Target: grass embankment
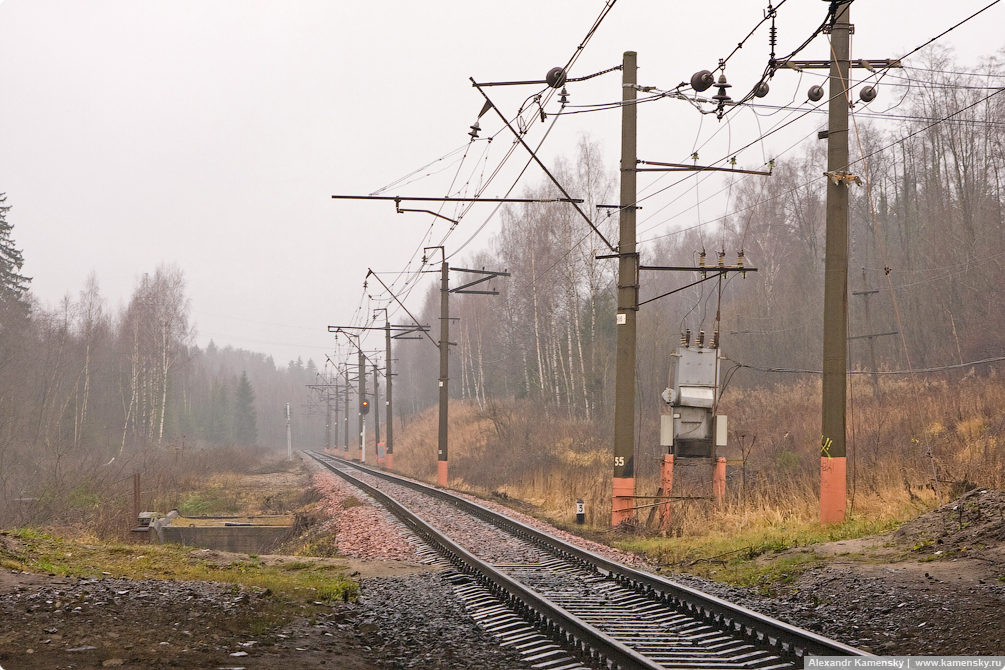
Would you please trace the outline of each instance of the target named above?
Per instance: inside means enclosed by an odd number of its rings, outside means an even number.
[[[150,502],[155,510],[164,512],[176,507],[183,516],[211,516],[234,515],[257,516],[288,514],[300,507],[308,478],[308,471],[300,460],[293,461],[266,459],[260,462],[248,464],[245,468],[204,473],[182,480],[176,485],[153,496]]]
[[[818,522],[806,519],[789,521],[780,525],[763,525],[742,530],[720,528],[699,536],[673,537],[630,537],[613,541],[615,547],[644,555],[659,566],[663,573],[685,573],[739,586],[755,588],[765,595],[772,595],[776,587],[792,582],[805,570],[823,565],[831,558],[812,551],[813,545],[881,534],[892,530],[916,514],[905,512],[903,519],[853,519],[841,524],[821,526]],[[787,551],[798,548],[808,549],[802,552]],[[861,560],[868,560],[868,556],[860,556]]]
[[[10,540],[0,547],[0,567],[10,570],[88,578],[157,579],[215,581],[271,592],[281,599],[299,603],[330,602],[346,600],[356,596],[358,585],[346,575],[348,564],[297,560],[267,564],[253,553],[246,560],[220,561],[212,551],[202,558],[199,550],[179,545],[139,545],[100,541],[94,538],[68,539],[29,529],[2,532]]]
[[[303,547],[304,556],[265,560],[257,555],[226,555],[179,545],[133,544],[108,539],[106,528],[89,529],[86,524],[76,524],[63,533],[50,528],[48,533],[31,527],[3,532],[0,544],[0,568],[25,572],[89,578],[156,579],[187,581],[210,581],[233,584],[235,590],[248,589],[271,596],[263,614],[268,619],[282,618],[295,609],[299,615],[321,603],[349,600],[358,595],[358,584],[348,576],[349,564],[335,559],[310,559],[310,547]],[[307,487],[308,471],[295,464],[267,461],[246,463],[245,472],[219,471],[179,478],[176,485],[159,487],[149,504],[160,513],[177,506],[184,514],[222,514],[250,516],[298,511],[309,514],[310,505],[317,500]]]

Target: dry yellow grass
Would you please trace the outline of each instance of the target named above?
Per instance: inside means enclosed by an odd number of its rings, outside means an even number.
[[[958,380],[881,378],[877,397],[867,376],[851,377],[848,419],[849,518],[893,524],[958,494],[968,486],[1002,487],[1005,481],[1005,383],[994,374],[982,377],[970,375]],[[482,410],[470,403],[452,402],[449,446],[451,486],[484,494],[497,493],[532,503],[550,518],[571,524],[577,498],[586,502],[588,524],[603,528],[609,521],[611,492],[611,449],[601,437],[604,427],[547,415],[537,406],[497,402]],[[720,410],[730,416],[730,445],[723,454],[729,459],[727,495],[721,506],[707,500],[674,502],[675,534],[723,532],[789,523],[812,523],[818,518],[820,408],[820,380],[794,381],[768,389],[727,391]],[[400,431],[395,452],[396,469],[429,481],[435,479],[437,412],[433,407]],[[637,457],[637,494],[655,495],[658,484],[657,459]],[[642,425],[642,439],[652,441],[654,416]],[[696,471],[694,487],[701,494],[709,476]],[[686,470],[679,469],[681,491],[687,487]],[[640,445],[639,452],[657,455],[659,449]],[[643,510],[638,517],[643,524],[649,515]]]

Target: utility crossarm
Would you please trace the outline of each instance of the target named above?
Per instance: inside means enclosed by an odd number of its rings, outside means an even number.
[[[709,267],[677,266],[649,266],[643,265],[638,269],[642,270],[663,271],[692,271],[706,273],[723,274],[733,272],[756,272],[758,268],[739,266],[730,266],[726,267],[714,266]]]
[[[486,275],[486,276],[450,290],[449,293],[471,294],[498,295],[498,291],[494,290],[488,291],[479,291],[465,290],[470,287],[484,282],[500,276],[510,276],[509,271],[493,271],[479,270],[451,267],[450,271],[464,272],[469,273]]]
[[[638,160],[637,164],[657,166],[650,168],[635,168],[635,172],[649,172],[647,171],[662,172],[693,171],[717,171],[765,176],[771,176],[773,172],[769,171],[748,170],[729,167],[703,166],[673,163],[667,163],[651,161]]]
[[[890,336],[899,334],[898,330],[893,331],[868,335],[850,336],[847,338],[849,341],[853,340],[864,339],[868,339],[880,337],[885,336]]]
[[[715,278],[720,278],[724,275],[730,272],[756,272],[758,268],[734,267],[680,267],[668,266],[664,267],[656,266],[644,266],[639,269],[675,271],[694,271],[703,273],[702,278],[673,290],[664,293],[649,299],[639,302],[638,307],[673,294]]]
[[[726,274],[732,272],[756,272],[758,268],[741,266],[659,266],[640,265],[638,270],[663,271],[692,271],[713,274]],[[595,259],[613,259],[620,258],[622,254],[595,255]]]
[[[332,199],[380,200],[400,202],[405,201],[438,202],[480,202],[503,203],[557,203],[561,202],[577,204],[585,202],[584,200],[569,197],[546,199],[520,198],[496,198],[474,197],[428,197],[356,195],[331,195]]]
[[[863,68],[872,72],[877,69],[896,68],[902,68],[901,60],[897,59],[852,59],[850,63],[852,67],[858,67]],[[830,69],[832,60],[789,60],[776,63],[776,68],[787,67],[794,70],[800,71],[804,69]]]
[[[375,365],[377,363],[371,360],[361,348],[358,343],[352,341],[352,337],[359,338],[359,335],[348,332],[350,330],[366,330],[370,329],[366,327],[346,326],[328,326],[328,332],[337,334],[340,333],[347,335],[349,341],[369,364]],[[372,353],[381,353],[378,351],[373,351]],[[351,366],[351,363],[347,363],[347,366]]]
[[[378,327],[350,326],[328,326],[328,332],[338,332],[349,329],[358,330],[370,330],[385,331],[386,327],[382,326]],[[390,327],[392,331],[397,330],[401,330],[409,332],[416,332],[422,330],[428,330],[430,326],[412,325],[391,325]]]

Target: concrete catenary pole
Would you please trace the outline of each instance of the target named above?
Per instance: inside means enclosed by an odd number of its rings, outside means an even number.
[[[365,418],[362,409],[362,403],[366,396],[366,373],[365,358],[361,348],[357,347],[359,349],[358,358],[358,400],[359,408],[358,417],[359,439],[360,461],[365,464]]]
[[[373,403],[373,410],[375,429],[375,461],[379,454],[378,447],[380,440],[380,413],[378,408],[379,404],[379,391],[378,368],[377,364],[373,362],[373,388],[374,392]]]
[[[333,440],[332,408],[330,400],[330,395],[327,389],[322,389],[322,398],[324,399],[326,408],[326,426],[324,448],[326,454],[332,446]]]
[[[848,218],[849,180],[841,178],[848,175],[849,150],[848,145],[850,42],[850,3],[839,7],[831,32],[832,60],[830,68],[828,147],[828,180],[827,189],[824,314],[820,519],[823,524],[843,522],[845,518],[846,496],[847,300],[848,260]]]
[[[391,330],[390,323],[385,309],[385,315],[386,319],[385,328],[386,360],[386,413],[385,417],[386,425],[386,462],[385,464],[388,469],[393,469],[393,415],[392,392]]]
[[[448,419],[449,329],[449,266],[445,259],[441,265],[441,306],[439,352],[440,357],[439,386],[439,419],[438,442],[438,460],[437,483],[441,486],[446,487],[448,483]]]
[[[334,389],[333,395],[330,395],[329,402],[333,404],[334,409],[333,430],[333,450],[337,451],[339,444],[339,435],[340,415],[338,402],[339,396],[337,378],[337,372],[331,376],[330,381]]]
[[[622,132],[618,290],[614,458],[613,485],[612,525],[632,518],[634,503],[635,395],[636,337],[636,318],[638,306],[638,257],[636,251],[636,110],[637,54],[630,51],[623,54]]]
[[[350,458],[349,452],[350,448],[349,441],[349,428],[350,406],[349,396],[351,387],[349,377],[348,362],[347,360],[344,375],[345,384],[344,391],[344,410],[345,414],[344,419],[344,447],[347,460]]]

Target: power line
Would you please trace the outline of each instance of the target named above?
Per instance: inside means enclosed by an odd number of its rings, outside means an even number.
[[[991,358],[957,364],[919,369],[909,370],[884,371],[880,370],[848,370],[847,375],[906,375],[931,373],[971,367],[1005,361],[1005,356]],[[763,367],[733,362],[739,367],[770,373],[814,374],[819,375],[824,373],[820,370],[773,367]]]
[[[986,96],[946,116],[939,119],[934,122],[915,131],[887,145],[868,154],[864,155],[857,159],[849,162],[849,166],[859,163],[867,159],[892,147],[902,143],[913,137],[949,120],[958,115],[989,100],[993,97],[1005,91],[1005,89],[998,89]]]
[[[938,123],[944,123],[950,120],[954,117],[973,106],[973,105],[966,107],[965,109],[959,110],[953,114],[947,116],[940,119],[935,120],[935,121],[936,122],[931,125],[935,125]],[[785,124],[785,125],[778,128],[772,129],[769,133],[765,134],[763,134],[759,137],[757,141],[761,141],[775,132],[776,132],[782,128],[785,127],[791,123],[792,122],[790,122]],[[463,246],[466,246],[469,242],[473,240],[476,235],[483,229],[488,222],[488,218],[473,236],[466,241]],[[934,38],[927,43],[921,47],[918,48],[922,48],[928,44],[949,32],[949,31],[965,22],[966,21],[962,22],[961,22],[952,28],[948,29],[950,30],[945,31],[935,38]],[[580,246],[585,239],[585,235],[581,240],[568,251],[566,255],[570,253]],[[889,117],[892,118],[900,118],[903,120],[926,120],[922,117],[913,118],[909,117]],[[548,272],[557,265],[557,264],[562,261],[558,261],[550,267],[544,272],[546,273],[541,273],[537,276],[539,277],[543,274],[545,274]],[[410,282],[413,279],[418,276],[418,273],[412,273],[409,279]],[[606,12],[607,10],[608,12],[613,5],[613,3],[609,3],[605,8]],[[879,152],[873,152],[873,154],[869,154],[868,156],[864,156],[858,160],[864,160],[862,159],[867,158],[872,155]],[[985,9],[989,8],[1001,0],[996,0],[996,2],[990,3],[992,4],[987,6],[989,7],[985,7]],[[901,140],[902,141],[903,141],[918,133],[913,133],[913,134],[906,137]],[[662,190],[656,193],[646,197],[652,197],[656,195],[660,192],[662,192]],[[752,143],[747,145],[743,148],[748,148],[754,143]],[[986,97],[985,99],[992,97],[995,93],[994,93]],[[620,105],[613,105],[609,108],[615,108]],[[496,214],[495,210],[489,218],[489,219]],[[573,111],[574,112],[564,112],[558,114],[569,113],[578,113]],[[884,149],[889,147],[897,143],[893,143],[887,147],[884,147]],[[916,50],[911,52],[912,53],[916,52],[919,49],[914,49]],[[601,111],[603,110],[599,108],[595,111]],[[738,153],[740,152],[729,152],[732,154]],[[720,219],[716,219],[716,220],[720,220],[726,217],[720,217]],[[580,48],[581,49],[585,44],[586,40]],[[570,63],[571,63],[575,60],[571,58]],[[974,104],[980,104],[981,100]],[[926,129],[922,129],[922,130],[917,132],[924,132],[922,131]],[[521,177],[522,175],[524,171],[521,171]],[[607,14],[603,13],[602,16],[606,15]],[[797,110],[789,110],[792,111],[799,111]],[[671,188],[673,185],[677,185],[672,183]],[[996,91],[996,93],[999,92],[1001,91]],[[525,171],[526,167],[526,165],[524,169]],[[679,181],[675,183],[680,183]],[[808,183],[806,184],[810,183],[812,182],[806,182]],[[518,178],[517,182],[520,179]],[[652,239],[656,239],[658,238],[654,238]],[[405,272],[403,269],[403,273]],[[802,118],[802,115],[801,117],[798,118]],[[983,11],[985,10],[980,10]],[[980,13],[979,11],[978,14]],[[591,34],[592,36],[592,31]],[[588,37],[590,36],[589,34]],[[578,55],[578,50],[577,53]],[[927,126],[930,127],[932,126]],[[515,182],[514,185],[515,187]],[[662,189],[665,190],[667,189]],[[455,254],[457,253],[456,251]],[[536,282],[536,277],[535,280]]]
[[[736,151],[729,152],[729,155],[736,155],[758,143],[763,142],[763,140],[804,117],[808,114],[820,110],[824,104],[829,104],[829,99],[823,101],[814,107],[806,110],[800,115],[795,118],[775,126],[766,133],[761,134],[757,139],[747,144]],[[915,53],[926,46],[934,42],[996,4],[1002,0],[995,0],[993,2],[936,36],[904,55],[898,60],[902,60]],[[813,39],[822,32],[823,28],[831,18],[833,7],[829,11],[829,17],[800,47],[784,58],[778,60],[778,64],[783,64],[805,48],[809,43]],[[681,183],[691,177],[689,176],[674,182],[666,187],[648,195],[638,199],[636,204],[659,194]],[[936,123],[948,121],[957,114],[968,109],[964,108],[955,114],[939,119]],[[734,105],[733,109],[740,106],[752,97],[752,92],[743,99]],[[864,82],[876,76],[876,73],[873,73],[861,80]],[[712,163],[713,165],[726,160],[728,156],[720,159]],[[845,0],[845,2],[833,3],[838,5],[845,4],[852,0]],[[879,78],[881,80],[883,75],[890,71],[887,68]],[[1000,89],[986,97],[991,97],[1001,90]],[[722,130],[713,133],[712,137]],[[705,144],[712,139],[710,137]],[[756,85],[752,91],[757,89]],[[864,155],[863,159],[869,157]],[[772,65],[769,62],[769,67]],[[762,77],[762,82],[765,80]]]
[[[1002,0],[994,0],[981,9],[927,41],[900,58],[905,59],[936,41],[947,34],[971,20],[1000,2]]]
[[[926,127],[921,129],[902,139],[892,143],[868,155],[862,157],[851,162],[850,165],[858,162],[898,144],[915,135],[939,124],[940,123],[944,123],[953,120],[953,117],[965,111],[971,107],[975,106],[979,104],[985,100],[1000,92],[1003,89],[997,89],[983,99],[978,101],[971,105],[945,117],[940,118],[935,120],[935,122]],[[779,196],[774,196],[772,199],[775,197],[780,197],[791,193],[800,188],[803,188],[816,181],[819,181],[823,178],[814,178],[787,191]],[[676,185],[682,182],[689,177],[681,179],[665,188],[655,193],[651,194],[645,198],[641,198],[640,201],[649,197],[651,197]],[[651,241],[665,237],[671,235],[676,234],[684,231],[676,231],[664,235],[651,238],[646,242]],[[796,143],[792,145],[787,149],[778,155],[783,155],[806,139],[805,137]],[[724,215],[713,220],[705,223],[713,223],[717,221],[725,220],[729,215]],[[693,226],[687,229],[682,229],[685,230],[692,229],[700,226],[705,224],[700,224],[697,226]],[[762,135],[762,138],[765,137],[772,132],[774,132],[774,129],[767,134]],[[715,195],[720,194],[724,189],[720,189]],[[684,194],[682,196],[678,196],[674,201],[679,200]],[[673,203],[672,202],[667,205],[660,209],[663,209]],[[681,212],[674,216],[679,216],[685,212]],[[963,120],[957,120],[957,122],[962,123],[965,121]],[[656,226],[652,226],[646,230],[650,230]],[[754,143],[749,143],[747,147],[751,146]],[[705,200],[710,199],[715,196],[711,196]],[[666,223],[666,220],[660,223]],[[648,218],[652,218],[651,214]],[[683,211],[687,211],[692,208],[688,208],[688,210]],[[918,120],[924,120],[919,118]],[[994,123],[993,121],[988,123]],[[698,177],[701,179],[701,176]]]

